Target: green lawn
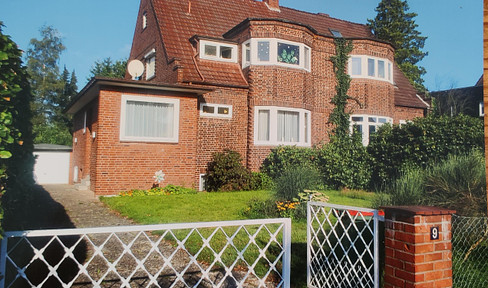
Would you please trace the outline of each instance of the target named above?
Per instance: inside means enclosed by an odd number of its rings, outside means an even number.
[[[243,192],[225,192],[203,193],[178,195],[158,196],[114,197],[102,197],[101,200],[107,205],[121,214],[141,224],[172,223],[216,221],[245,219],[241,212],[245,210],[249,201],[254,198],[264,201],[274,196],[268,191],[245,191]],[[291,279],[293,287],[306,287],[306,219],[292,222],[292,275]],[[325,195],[329,196],[329,203],[365,207],[371,207],[373,193],[326,191]]]

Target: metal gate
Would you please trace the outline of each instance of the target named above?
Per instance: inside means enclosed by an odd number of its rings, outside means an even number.
[[[0,259],[0,287],[165,287],[279,287],[288,288],[290,284],[291,234],[291,219],[265,219],[232,221],[113,227],[6,232],[2,241]]]
[[[385,219],[379,215],[377,210],[315,202],[309,202],[307,217],[308,221],[307,230],[307,285],[314,288],[331,287],[335,288],[340,287],[348,288],[353,287],[365,287],[378,288],[380,280],[379,273],[379,222]]]

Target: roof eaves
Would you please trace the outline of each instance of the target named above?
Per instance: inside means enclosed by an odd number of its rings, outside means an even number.
[[[150,82],[145,82],[133,80],[128,80],[112,78],[98,77],[94,77],[75,97],[68,105],[63,112],[65,113],[74,114],[98,96],[101,86],[105,86],[129,88],[143,89],[187,93],[199,95],[213,91],[215,89],[200,87],[192,87],[188,85],[162,84],[157,84]]]

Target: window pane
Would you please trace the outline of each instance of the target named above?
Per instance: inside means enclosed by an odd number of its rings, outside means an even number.
[[[363,117],[352,117],[352,121],[357,122],[362,122],[363,121]]]
[[[212,106],[204,105],[203,108],[203,112],[205,113],[214,114],[214,107]]]
[[[168,138],[173,137],[174,122],[174,104],[164,103],[157,103],[134,101],[126,101],[126,113],[125,136],[140,137]]]
[[[278,62],[290,64],[299,65],[299,46],[289,44],[279,43],[278,44]]]
[[[282,111],[278,111],[277,120],[277,142],[299,142],[299,112]]]
[[[267,41],[259,41],[258,44],[258,60],[261,61],[268,61],[270,60],[269,53],[269,47],[270,43]]]
[[[219,107],[218,110],[218,114],[223,115],[228,115],[229,113],[229,108],[227,107]]]
[[[305,131],[305,137],[304,142],[308,143],[309,141],[308,129],[309,123],[308,124],[309,120],[309,113],[305,113],[304,118],[305,123],[304,127]]]
[[[362,70],[361,63],[361,58],[359,57],[353,57],[352,60],[352,75],[361,75]]]
[[[368,117],[368,122],[375,123],[376,123],[377,120],[376,117]]]
[[[375,133],[376,129],[376,126],[370,125],[369,128],[369,136],[370,136]]]
[[[258,140],[261,141],[269,141],[269,135],[270,111],[268,110],[259,110],[258,113]]]
[[[391,80],[391,63],[388,63],[388,80]]]
[[[245,45],[246,57],[246,62],[250,62],[251,54],[250,43],[248,43]]]
[[[151,77],[155,76],[155,58],[154,56],[146,60],[146,79],[153,78]]]
[[[368,59],[368,76],[375,76],[375,60],[373,59]]]
[[[304,50],[304,61],[305,61],[304,65],[305,69],[310,69],[310,49],[307,47],[305,47]]]
[[[378,122],[381,123],[387,123],[387,119],[385,118],[378,118]]]
[[[205,47],[205,55],[210,56],[217,56],[217,47],[213,45],[206,44]]]
[[[232,59],[232,47],[222,46],[220,48],[220,57],[224,59]]]
[[[379,60],[378,63],[378,77],[383,78],[385,78],[385,62],[381,60]]]

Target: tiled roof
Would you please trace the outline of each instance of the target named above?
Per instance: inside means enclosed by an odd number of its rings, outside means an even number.
[[[417,95],[417,91],[409,81],[407,78],[396,64],[394,64],[394,71],[393,69],[394,74],[393,78],[396,86],[395,89],[394,102],[396,106],[400,106],[426,109],[427,107],[426,103],[421,100]]]
[[[303,25],[320,35],[333,37],[329,29],[338,30],[346,38],[376,39],[367,26],[334,18],[322,13],[311,13],[280,6],[280,12],[271,10],[260,0],[152,0],[153,5],[164,41],[164,45],[169,58],[179,58],[183,71],[183,82],[204,83],[245,87],[247,83],[238,64],[233,64],[202,60],[194,56],[196,53],[189,39],[197,35],[222,39],[227,32],[247,19],[278,19]],[[426,108],[425,104],[416,95],[416,91],[399,69],[395,66],[394,75],[395,81],[398,87],[395,94],[395,104],[401,106]]]
[[[207,0],[203,1],[161,0],[152,0],[169,59],[180,58],[184,71],[183,77],[185,82],[214,82],[218,83],[222,80],[226,83],[242,86],[246,84],[240,75],[240,69],[237,65],[226,71],[226,75],[219,75],[219,73],[210,71],[216,65],[228,65],[219,63],[215,64],[206,63],[197,59],[192,59],[195,54],[189,39],[196,35],[218,38],[222,39],[224,34],[237,25],[247,19],[252,18],[280,19],[308,26],[315,30],[320,35],[332,36],[329,28],[341,31],[343,37],[362,38],[374,38],[367,26],[332,18],[324,14],[314,14],[284,7],[280,7],[281,12],[270,10],[264,2],[252,0]],[[198,65],[201,73],[195,67],[195,61],[199,61]]]

